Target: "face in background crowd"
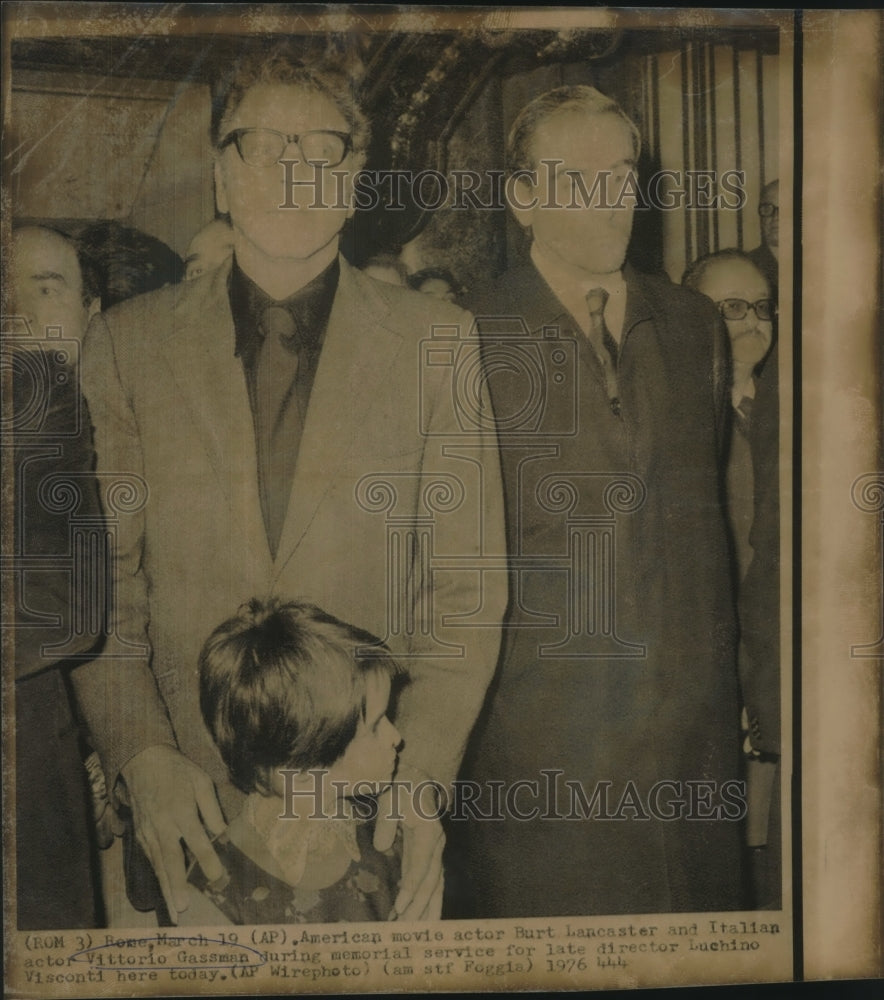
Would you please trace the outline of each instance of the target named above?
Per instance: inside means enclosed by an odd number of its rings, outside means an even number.
[[[770,298],[770,288],[765,278],[749,259],[736,259],[711,263],[703,273],[696,286],[698,290],[718,304],[729,299],[740,299],[751,304]],[[773,332],[772,320],[761,320],[753,308],[749,308],[744,318],[739,320],[725,320],[730,340],[736,382],[742,371],[749,374],[767,354],[772,344]]]
[[[185,256],[185,280],[190,281],[220,266],[233,253],[233,233],[229,224],[222,219],[215,219],[198,232],[191,240]]]
[[[763,243],[773,250],[775,254],[778,248],[779,214],[779,183],[776,179],[763,189],[759,205],[759,213],[761,217],[761,231]],[[771,211],[772,207],[776,211]]]
[[[74,246],[62,235],[40,227],[27,227],[13,233],[9,274],[9,308],[12,314],[26,318],[34,335],[43,337],[47,327],[60,328],[63,338],[82,339],[89,321],[99,305],[98,300],[86,301],[80,264]]]
[[[348,181],[344,186],[343,198],[338,198],[338,180],[325,169],[322,204],[316,201],[314,166],[305,162],[298,145],[287,144],[282,158],[300,161],[291,170],[290,180],[303,182],[286,190],[286,171],[278,161],[268,166],[252,166],[243,161],[234,142],[218,152],[215,171],[217,204],[219,211],[230,214],[237,260],[249,274],[267,264],[305,263],[316,257],[333,256],[340,231],[353,212]],[[231,115],[223,123],[221,141],[236,129],[271,129],[289,136],[317,130],[351,133],[350,125],[330,97],[299,84],[259,83],[249,89]],[[355,170],[352,150],[334,170],[340,173]],[[286,202],[294,207],[279,208]]]
[[[423,293],[452,303],[456,301],[456,294],[449,282],[442,278],[435,277],[431,277],[424,280],[419,286],[417,290]]]
[[[378,254],[369,259],[363,267],[364,273],[376,280],[389,284],[402,287],[408,285],[408,273],[404,265],[394,254]]]
[[[616,202],[629,172],[635,169],[633,135],[628,125],[618,114],[607,112],[592,114],[577,109],[558,112],[537,124],[532,141],[534,167],[538,172],[538,185],[532,189],[527,183],[520,183],[518,198],[523,204],[536,196],[537,206],[515,212],[522,225],[531,227],[534,241],[550,256],[581,271],[601,275],[618,271],[624,262],[633,224],[634,199],[625,197],[621,207],[601,207],[595,194],[589,207],[582,206],[578,192],[575,203],[573,182],[567,172],[577,172],[582,175],[587,191],[592,191],[599,171],[608,171],[607,200],[609,204]],[[555,204],[562,207],[543,207],[548,201],[547,170],[542,160],[562,160],[555,169]]]

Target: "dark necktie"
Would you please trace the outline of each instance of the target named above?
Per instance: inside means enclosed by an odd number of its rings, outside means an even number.
[[[618,347],[605,323],[604,311],[608,298],[608,291],[603,288],[594,288],[587,293],[586,300],[589,312],[589,328],[588,337],[603,368],[606,387],[612,412],[619,417],[621,408],[617,378]]]
[[[258,443],[259,476],[262,508],[271,553],[275,559],[286,514],[302,430],[302,421],[296,392],[299,341],[297,327],[289,310],[280,306],[269,306],[263,311],[261,323],[264,339],[260,350],[256,375],[256,409],[259,424]]]

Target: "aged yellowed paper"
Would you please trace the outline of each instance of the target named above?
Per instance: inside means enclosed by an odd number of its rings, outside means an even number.
[[[32,997],[637,987],[880,975],[881,677],[880,14],[747,11],[273,6],[7,4],[4,8],[3,309],[4,974],[9,995]]]

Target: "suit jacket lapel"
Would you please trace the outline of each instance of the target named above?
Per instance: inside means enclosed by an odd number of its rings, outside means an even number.
[[[394,356],[401,346],[401,337],[384,319],[390,308],[371,283],[342,260],[340,278],[320,357],[301,440],[287,513],[277,554],[273,577],[275,582],[306,533],[321,503],[333,484],[333,475],[365,439],[366,434],[377,433],[370,411]]]
[[[184,287],[176,304],[170,334],[159,354],[169,368],[190,413],[192,426],[200,439],[217,478],[224,500],[244,535],[244,540],[253,556],[266,550],[268,565],[270,557],[261,511],[257,482],[257,461],[253,421],[241,361],[234,353],[235,337],[227,290],[228,264],[217,269],[211,277]]]

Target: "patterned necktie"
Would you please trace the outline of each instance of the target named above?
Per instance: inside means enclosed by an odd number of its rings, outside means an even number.
[[[744,436],[748,438],[750,433],[752,412],[754,401],[752,397],[744,395],[741,399],[739,404],[735,409],[735,418],[737,426]]]
[[[280,306],[268,306],[262,314],[261,327],[264,337],[259,356],[256,375],[256,407],[258,418],[258,455],[260,490],[263,516],[271,553],[275,559],[286,514],[302,430],[302,421],[296,392],[299,342],[296,324],[289,310]]]
[[[603,368],[606,387],[612,411],[616,416],[620,415],[621,406],[617,378],[618,347],[605,323],[604,311],[608,298],[608,291],[603,288],[594,288],[587,293],[586,300],[589,313],[589,328],[588,337]]]

